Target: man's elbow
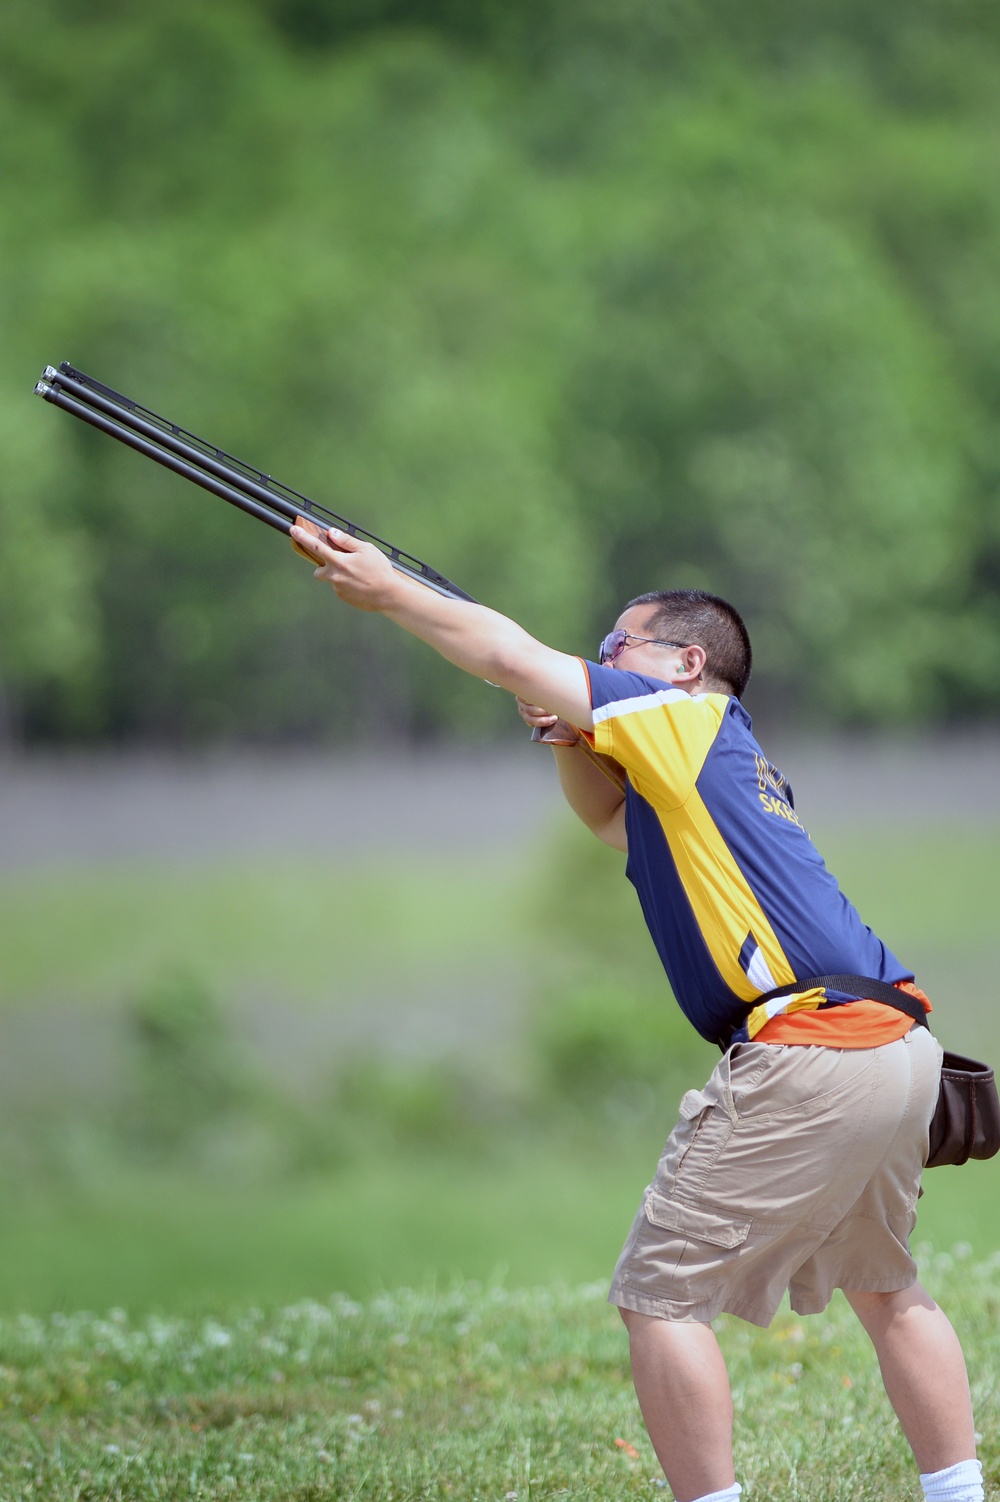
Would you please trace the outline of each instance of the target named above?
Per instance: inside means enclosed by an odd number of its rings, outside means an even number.
[[[511,654],[501,651],[493,651],[487,655],[482,665],[482,676],[488,682],[515,694],[520,692],[522,677],[518,672],[516,662],[512,661]]]
[[[614,812],[610,817],[600,817],[584,818],[583,821],[594,836],[610,847],[627,854],[628,846],[623,803]]]
[[[524,642],[498,641],[491,644],[485,655],[484,676],[492,683],[515,694],[523,691],[527,680],[530,666],[530,654]]]
[[[614,820],[611,823],[598,830],[594,831],[598,838],[608,846],[627,855],[628,849],[627,836]]]

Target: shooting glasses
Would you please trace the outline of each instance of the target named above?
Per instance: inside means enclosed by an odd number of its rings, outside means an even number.
[[[475,603],[473,597],[426,564],[388,542],[281,483],[63,362],[58,369],[47,365],[34,393],[286,535],[297,522],[318,537],[332,526],[377,546],[399,572],[446,596]],[[302,555],[317,561],[293,544]]]
[[[672,648],[683,649],[692,644],[643,637],[617,627],[602,640],[599,650],[599,662],[603,665],[614,662],[619,658],[629,642],[654,644]]]

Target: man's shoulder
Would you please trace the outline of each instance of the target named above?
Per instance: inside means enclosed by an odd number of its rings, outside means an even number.
[[[590,684],[591,700],[596,721],[617,718],[635,713],[643,713],[663,707],[712,718],[718,723],[726,713],[729,705],[738,703],[722,694],[704,693],[693,695],[665,681],[620,669],[584,662]]]

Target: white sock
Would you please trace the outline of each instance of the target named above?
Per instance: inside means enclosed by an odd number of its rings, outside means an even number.
[[[739,1483],[735,1483],[724,1490],[712,1492],[694,1500],[694,1502],[737,1502],[743,1489]],[[945,1502],[951,1502],[949,1497]]]
[[[926,1502],[984,1502],[984,1490],[982,1480],[982,1465],[978,1460],[970,1459],[933,1473],[921,1473],[920,1480]]]

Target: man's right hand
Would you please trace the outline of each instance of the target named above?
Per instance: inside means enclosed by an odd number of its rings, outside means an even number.
[[[550,744],[571,746],[580,743],[580,734],[576,728],[540,706],[530,704],[517,696],[518,711],[525,724],[540,732],[539,738]]]

